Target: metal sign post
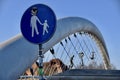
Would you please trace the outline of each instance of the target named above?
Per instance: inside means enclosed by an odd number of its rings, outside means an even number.
[[[42,50],[43,52],[42,44],[39,44],[39,76],[43,77],[42,78],[42,80],[44,80],[43,75],[44,74],[43,69],[43,60],[44,56]]]
[[[22,34],[25,38],[26,39],[30,42],[36,44],[40,45],[39,46],[39,58],[38,56],[39,60],[39,74],[42,78],[42,80],[44,80],[43,75],[44,74],[43,69],[43,62],[44,54],[43,56],[44,52],[43,54],[42,44],[48,41],[49,40],[50,40],[54,33],[56,29],[56,17],[52,9],[49,7],[43,4],[37,4],[33,5],[26,10],[23,15],[21,21],[21,30]]]

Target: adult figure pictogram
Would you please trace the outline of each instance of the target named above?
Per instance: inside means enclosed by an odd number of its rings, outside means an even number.
[[[34,30],[38,36],[39,34],[37,26],[37,21],[40,22],[38,23],[42,25],[41,21],[39,19],[36,15],[38,11],[36,7],[33,7],[31,11],[31,16],[32,14],[31,18],[30,25],[32,28],[32,37],[34,37]]]

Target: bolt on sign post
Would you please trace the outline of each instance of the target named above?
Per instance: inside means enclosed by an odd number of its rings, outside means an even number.
[[[55,14],[51,8],[46,5],[42,4],[37,4],[30,6],[24,13],[21,19],[21,24],[20,22],[21,28],[21,30],[22,34],[26,40],[27,40],[32,43],[39,45],[39,75],[42,76],[42,80],[43,80],[43,73],[44,75],[43,68],[43,57],[44,57],[43,53],[42,44],[48,41],[49,40],[50,40],[54,33],[56,29],[56,18]]]

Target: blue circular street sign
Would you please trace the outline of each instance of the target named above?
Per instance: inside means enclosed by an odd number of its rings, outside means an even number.
[[[24,37],[29,41],[36,44],[42,44],[48,41],[53,35],[56,29],[56,17],[52,9],[49,7],[43,4],[35,4],[37,5],[33,5],[26,10],[23,15],[21,19],[21,31]]]

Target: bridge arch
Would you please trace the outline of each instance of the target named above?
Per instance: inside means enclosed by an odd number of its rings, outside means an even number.
[[[98,45],[100,48],[102,52],[101,52],[105,65],[105,66],[107,70],[110,66],[109,67],[110,63],[109,55],[108,53],[105,42],[101,33],[98,29],[93,23],[86,19],[78,17],[66,17],[68,18],[63,18],[58,20],[57,25],[57,27],[56,31],[54,35],[50,41],[49,41],[43,45],[44,50],[45,48],[44,53],[48,50],[53,46],[59,42],[66,37],[77,32],[81,32],[83,31],[88,33],[92,35],[90,36],[94,36],[93,37],[98,44]]]
[[[5,77],[5,80],[13,80],[18,78],[26,69],[27,68],[37,59],[38,55],[38,46],[35,45],[28,42],[23,38],[21,34],[20,34],[6,42],[5,42],[0,45],[0,53],[3,53],[0,56],[0,63],[4,66],[0,66],[0,77]],[[110,64],[110,61],[108,53],[105,42],[103,38],[103,37],[100,32],[94,24],[88,20],[84,19],[85,18],[75,17],[66,17],[68,18],[63,18],[58,20],[57,22],[57,26],[56,31],[54,35],[49,41],[44,44],[43,45],[43,53],[47,52],[50,48],[59,42],[66,37],[77,32],[82,32],[82,31],[86,32],[92,36],[98,44],[102,52],[101,52],[106,69],[108,69]],[[3,71],[4,67],[5,68],[7,69]],[[12,64],[8,63],[10,62],[14,63]],[[10,66],[8,67],[6,68],[6,66]],[[13,56],[14,58],[14,59],[12,58]],[[13,72],[13,74],[10,73]],[[10,53],[12,54],[7,54]],[[7,58],[10,57],[9,59]],[[13,69],[14,67],[14,71]],[[5,73],[6,75],[4,75]],[[5,76],[7,75],[7,77]],[[2,62],[3,61],[5,62]],[[4,64],[5,63],[7,64]],[[20,65],[17,65],[18,64]],[[24,65],[25,64],[27,65]]]

